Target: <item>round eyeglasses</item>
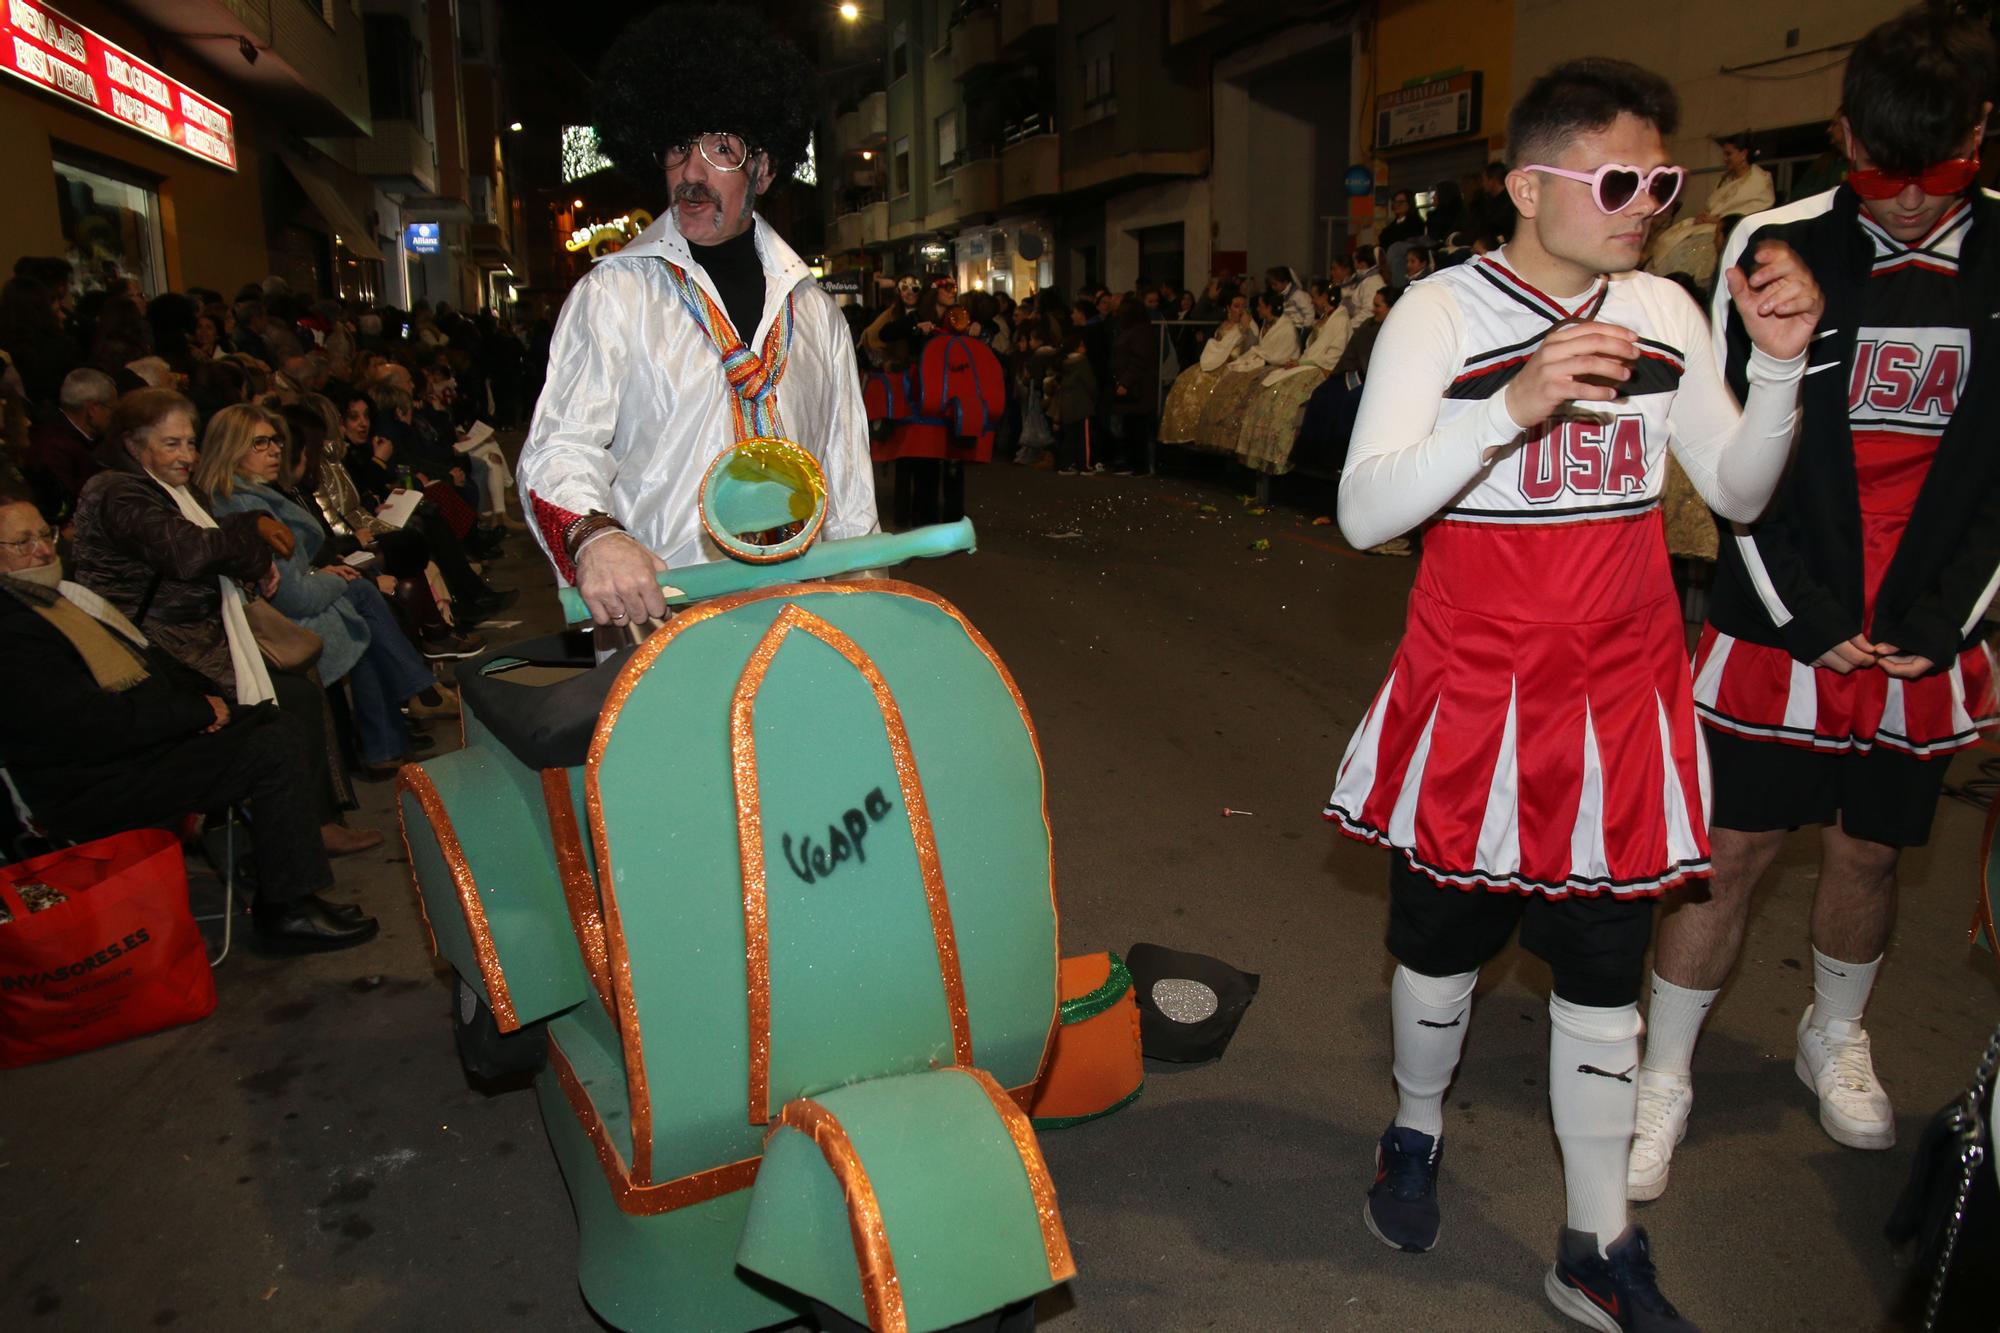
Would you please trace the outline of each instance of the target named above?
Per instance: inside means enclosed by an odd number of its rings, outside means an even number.
[[[736,172],[744,170],[750,160],[759,150],[748,144],[741,135],[724,132],[709,132],[690,143],[686,142],[669,147],[664,156],[665,164],[669,169],[684,165],[692,152],[698,150],[704,161],[713,169],[724,172]]]

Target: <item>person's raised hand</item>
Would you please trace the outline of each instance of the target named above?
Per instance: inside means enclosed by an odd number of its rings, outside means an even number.
[[[577,588],[598,625],[621,626],[664,617],[667,606],[656,576],[667,568],[666,563],[630,535],[614,533],[591,540],[577,557]]]
[[[1884,647],[1873,643],[1858,633],[1847,640],[1836,643],[1814,661],[1813,665],[1844,675],[1856,670],[1876,666]]]
[[[1754,345],[1772,357],[1786,361],[1802,354],[1810,343],[1824,309],[1823,293],[1802,259],[1788,245],[1771,239],[1756,244],[1754,271],[1746,277],[1741,268],[1733,264],[1726,272],[1726,279],[1733,302]]]
[[[1636,335],[1631,329],[1597,320],[1560,325],[1549,333],[1505,390],[1505,405],[1513,420],[1527,428],[1542,423],[1570,401],[1610,401],[1617,398],[1638,354]]]
[[[261,540],[280,558],[288,558],[294,553],[296,543],[292,532],[281,520],[266,514],[259,514],[255,522],[256,530]]]

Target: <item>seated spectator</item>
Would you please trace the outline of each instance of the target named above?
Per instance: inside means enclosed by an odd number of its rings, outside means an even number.
[[[150,386],[132,367],[133,363],[153,355],[152,330],[139,303],[122,296],[115,296],[104,301],[97,312],[88,364],[111,375],[122,393]]]
[[[1281,298],[1281,310],[1301,338],[1315,324],[1315,317],[1309,293],[1299,281],[1295,271],[1286,266],[1277,266],[1266,270],[1266,288]]]
[[[391,496],[406,488],[403,482],[399,443],[377,416],[372,397],[357,392],[342,407],[342,438],[345,448],[343,463],[371,512],[379,513]],[[455,623],[462,629],[511,605],[514,597],[491,588],[471,565],[466,550],[449,523],[433,503],[420,505],[410,524],[420,533],[448,588],[456,614]]]
[[[1435,271],[1431,252],[1426,246],[1412,245],[1404,254],[1405,266],[1404,270],[1406,283],[1414,282],[1431,275]]]
[[[295,719],[270,705],[234,706],[156,647],[117,609],[82,586],[66,580],[45,518],[25,497],[0,494],[0,687],[16,705],[0,711],[0,746],[12,778],[35,818],[57,836],[85,841],[241,802],[247,804],[254,827],[254,928],[262,944],[276,952],[297,953],[345,948],[375,937],[377,921],[320,895],[333,884],[327,848],[316,828],[308,746]]]
[[[374,778],[390,777],[410,758],[410,735],[400,708],[412,700],[419,716],[454,715],[457,709],[446,707],[434,675],[397,626],[378,589],[356,569],[341,562],[323,564],[320,557],[327,546],[324,526],[278,488],[284,479],[296,480],[301,468],[283,419],[269,410],[249,404],[225,409],[209,423],[194,481],[219,514],[266,513],[282,521],[295,539],[292,552],[279,560],[280,579],[269,600],[275,609],[321,637],[325,648],[317,665],[321,683],[329,689],[350,680],[363,772]]]
[[[1339,362],[1310,399],[1292,451],[1293,467],[1337,476],[1344,467],[1348,445],[1374,343],[1400,292],[1386,287],[1376,292],[1371,318],[1354,328]]]
[[[32,276],[16,276],[0,287],[0,351],[6,351],[21,378],[28,401],[36,403],[54,402],[64,376],[79,363],[76,348],[63,329],[61,309],[68,296],[67,287],[58,292]]]
[[[268,515],[238,514],[219,521],[189,486],[196,455],[194,412],[188,400],[170,390],[147,389],[124,395],[114,408],[105,437],[118,466],[93,477],[83,488],[73,529],[78,581],[112,604],[155,645],[205,680],[208,691],[245,708],[273,701],[300,722],[311,757],[310,776],[318,797],[323,843],[336,854],[380,845],[381,834],[340,826],[328,755],[324,693],[309,677],[268,670],[246,617],[244,589],[262,597],[275,590],[278,578],[273,554],[289,554],[294,542],[285,525]]]
[[[56,514],[58,522],[67,522],[85,483],[104,467],[97,457],[97,446],[109,420],[116,391],[111,377],[96,369],[77,368],[64,377],[58,400],[59,410],[33,428],[27,459],[30,484],[36,485],[43,512]]]
[[[340,414],[328,398],[309,394],[302,403],[282,410],[296,457],[287,472],[297,480],[279,489],[319,519],[327,534],[327,550],[340,559],[364,550],[377,558],[370,572],[382,594],[392,600],[400,626],[426,657],[439,660],[472,657],[485,650],[485,641],[476,634],[452,629],[431,589],[434,576],[443,587],[443,579],[419,530],[391,528],[370,512],[341,460]]]

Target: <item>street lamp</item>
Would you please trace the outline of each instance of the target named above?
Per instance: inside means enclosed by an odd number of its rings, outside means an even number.
[[[843,20],[851,23],[857,21],[860,16],[859,4],[849,2],[838,5],[838,13]]]
[[[572,205],[574,209],[580,210],[585,206],[585,202],[581,198],[573,199]]]
[[[523,123],[518,121],[510,123],[508,127],[511,132],[521,132],[523,129]]]

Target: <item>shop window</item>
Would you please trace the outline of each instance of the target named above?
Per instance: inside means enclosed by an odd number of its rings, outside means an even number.
[[[910,140],[906,137],[895,139],[892,146],[892,195],[898,197],[909,194],[911,186]]]
[[[1087,123],[1115,114],[1115,29],[1113,21],[1105,21],[1080,34],[1076,40],[1081,88],[1079,123]]]
[[[112,277],[135,276],[149,296],[168,289],[158,194],[149,186],[104,174],[104,170],[57,158],[54,162],[54,180],[67,255],[76,270],[78,281],[86,291],[103,287]]]
[[[957,165],[959,155],[957,110],[953,108],[934,118],[937,176],[941,180]]]

